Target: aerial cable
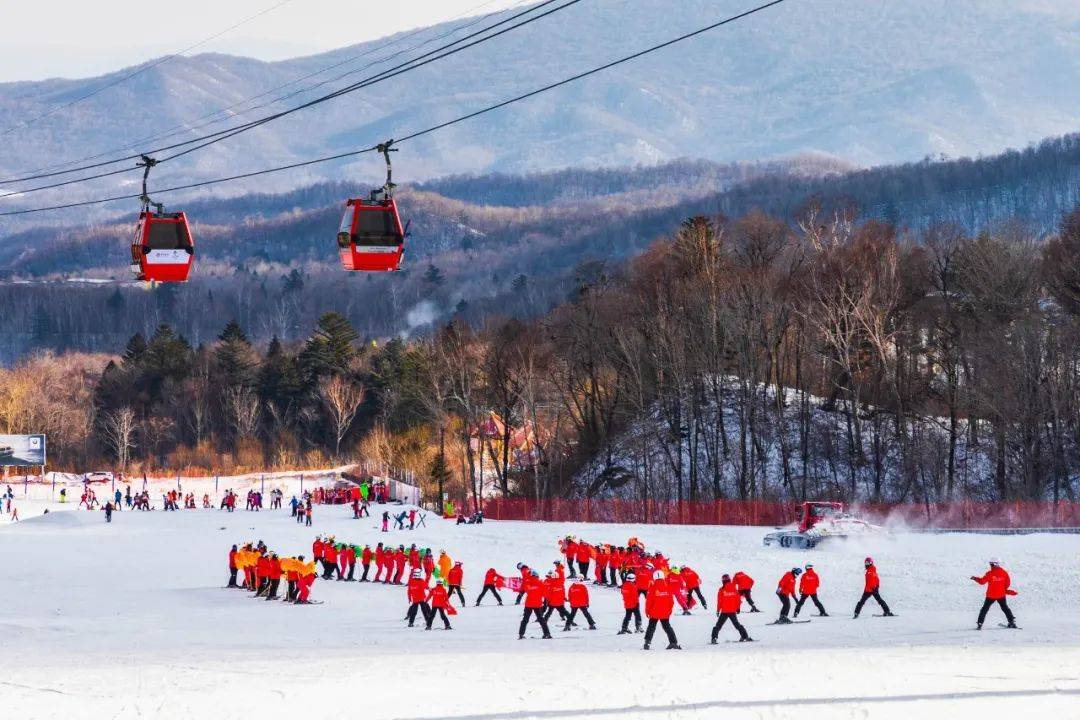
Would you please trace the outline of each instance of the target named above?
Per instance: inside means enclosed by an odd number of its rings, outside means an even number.
[[[478,16],[468,22],[459,24],[442,33],[369,62],[335,77],[327,79],[270,100],[212,120],[214,116],[225,113],[276,92],[353,62],[380,50],[396,45],[432,29],[431,27],[423,27],[399,36],[387,42],[376,44],[364,51],[254,95],[201,115],[193,119],[150,134],[127,144],[71,160],[24,171],[27,176],[21,180],[37,179],[42,177],[33,173],[44,173],[71,165],[109,156],[117,152],[137,147],[145,143],[169,138],[224,122],[241,115],[279,103],[367,69],[476,25],[494,16],[525,4],[531,0],[520,0],[512,6]],[[447,23],[456,21],[492,4],[498,0],[488,0],[441,22]],[[0,182],[16,182],[15,178]]]
[[[563,4],[532,16],[489,35],[482,36],[487,32],[562,0],[545,0],[538,4],[447,44],[367,78],[291,108],[236,126],[181,142],[97,163],[39,175],[0,179],[0,185],[58,176],[108,166],[162,152],[201,143],[200,148],[210,144],[205,141],[224,136],[230,137],[306,108],[311,107],[426,65],[495,38],[576,4],[583,0],[568,0]],[[39,191],[131,171],[127,169],[103,173],[60,183],[14,191],[5,197]],[[460,47],[453,47],[469,40],[473,41]],[[162,158],[162,162],[172,158]]]
[[[180,50],[149,63],[88,93],[14,125],[0,132],[0,138],[17,130],[30,125],[97,95],[102,92],[125,82],[135,77],[212,41],[293,1],[294,0],[282,0],[276,4],[257,13],[231,26]]]
[[[773,0],[766,3],[624,57],[476,111],[407,135],[388,143],[399,144],[437,131],[566,85],[687,40],[781,4],[787,0]],[[209,186],[352,157],[379,150],[381,143],[367,148],[256,171],[161,189],[157,193],[167,193]],[[140,195],[125,195],[48,207],[0,212],[0,217],[72,208],[136,198]]]

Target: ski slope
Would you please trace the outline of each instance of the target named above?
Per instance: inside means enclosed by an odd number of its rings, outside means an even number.
[[[762,528],[500,523],[459,527],[431,517],[417,531],[378,533],[374,519],[353,520],[347,507],[316,507],[313,528],[298,526],[285,511],[120,512],[108,526],[101,513],[69,509],[0,526],[0,657],[0,707],[8,718],[449,718],[475,720],[542,718],[743,718],[1080,717],[1080,625],[1078,599],[1080,536],[938,536],[911,534],[825,545],[810,552],[761,547]],[[713,616],[706,611],[672,618],[684,651],[665,651],[662,632],[648,653],[641,649],[642,635],[615,636],[623,613],[617,591],[589,587],[598,630],[563,633],[553,621],[554,640],[516,639],[520,610],[512,605],[471,607],[489,565],[510,576],[519,560],[545,570],[557,556],[555,540],[570,532],[588,541],[624,543],[630,535],[701,572],[711,608],[720,573],[744,569],[757,580],[753,595],[765,613],[742,616],[756,643],[738,644],[727,626],[717,647],[707,645]],[[452,632],[404,627],[405,591],[400,587],[318,580],[311,596],[324,604],[297,606],[252,599],[244,592],[226,589],[226,553],[233,542],[262,539],[276,551],[309,555],[315,532],[361,543],[419,543],[464,561],[468,607],[460,610]],[[833,616],[787,627],[766,626],[778,608],[772,591],[783,570],[812,560],[822,578],[821,600]],[[988,556],[1000,555],[1020,594],[1011,602],[1023,631],[1000,630],[996,607],[982,632],[972,630],[983,591],[967,577],[984,572]],[[849,616],[862,588],[862,558],[873,554],[882,576],[882,593],[899,618],[880,618],[872,599],[858,621]]]

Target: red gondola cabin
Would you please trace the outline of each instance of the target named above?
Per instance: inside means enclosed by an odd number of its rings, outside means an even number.
[[[337,237],[341,261],[344,268],[350,271],[385,272],[398,270],[403,256],[405,232],[402,226],[394,198],[390,196],[378,201],[358,199],[348,199]]]
[[[139,280],[157,282],[186,282],[194,259],[194,245],[188,223],[184,212],[166,213],[156,213],[145,209],[140,213],[131,250],[132,254],[132,268]]]

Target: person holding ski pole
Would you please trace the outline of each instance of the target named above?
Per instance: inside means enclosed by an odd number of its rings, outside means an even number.
[[[805,566],[805,571],[799,581],[799,588],[800,596],[795,606],[793,615],[797,618],[804,604],[808,598],[812,600],[819,612],[819,617],[827,617],[828,615],[818,597],[818,589],[820,585],[820,579],[815,570],[813,564],[807,563]]]
[[[795,567],[783,575],[778,584],[777,595],[781,603],[781,612],[775,624],[789,624],[791,621],[788,617],[791,606],[789,600],[795,596],[796,579],[802,572],[801,568]]]

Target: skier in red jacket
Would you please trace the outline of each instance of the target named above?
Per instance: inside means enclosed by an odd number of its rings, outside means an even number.
[[[751,593],[754,583],[754,579],[742,571],[737,571],[732,577],[732,579],[738,589],[741,596],[749,605],[751,609],[750,612],[755,613],[760,612],[753,601]]]
[[[987,614],[991,606],[996,603],[1000,606],[1007,620],[1006,628],[1017,629],[1014,616],[1007,603],[1006,596],[1016,596],[1017,592],[1010,588],[1011,582],[1009,574],[1001,567],[1000,562],[997,558],[991,558],[989,561],[990,569],[981,577],[972,576],[971,579],[981,585],[987,585],[985,599],[977,619],[977,629],[981,630]]]
[[[394,575],[393,584],[402,584],[402,580],[405,570],[406,561],[407,557],[403,546],[399,546],[393,557],[394,561]]]
[[[572,536],[567,536],[561,544],[561,548],[569,570],[569,577],[574,580],[577,576],[574,564],[577,550],[577,543]]]
[[[271,553],[268,558],[267,571],[268,583],[266,597],[267,601],[277,599],[277,594],[282,574],[282,571],[279,558],[276,554]]]
[[[545,621],[550,621],[551,616],[554,612],[558,612],[561,620],[566,621],[569,615],[565,607],[566,599],[566,591],[564,582],[560,580],[554,571],[548,573],[544,583],[545,600],[547,607],[544,614]]]
[[[544,639],[552,639],[547,622],[544,615],[545,586],[535,571],[530,571],[528,577],[524,579],[522,588],[525,599],[525,607],[519,629],[519,639],[524,639],[526,629],[531,616],[534,616],[541,626]]]
[[[371,563],[374,555],[369,545],[365,545],[362,550],[361,555],[361,563],[363,568],[363,572],[359,582],[364,582],[368,581],[368,575]]]
[[[662,626],[669,640],[669,644],[666,649],[681,649],[678,643],[677,638],[670,623],[670,618],[674,605],[674,599],[669,585],[665,580],[663,571],[657,570],[654,574],[652,583],[646,597],[645,611],[649,621],[646,630],[644,642],[644,649],[648,651],[658,623]]]
[[[818,591],[820,584],[820,579],[811,563],[805,564],[805,571],[799,581],[799,590],[800,596],[795,606],[793,616],[797,617],[807,599],[811,599],[819,611],[819,617],[827,617],[828,615],[818,597]]]
[[[418,609],[422,614],[426,624],[432,611],[427,601],[428,595],[427,584],[424,580],[422,570],[416,568],[412,573],[407,585],[407,597],[410,604],[406,616],[409,627],[413,627]]]
[[[444,623],[444,629],[448,630],[452,630],[446,611],[450,604],[449,595],[445,586],[441,583],[436,583],[429,593],[427,597],[431,609],[426,620],[426,630],[431,630],[436,614],[438,614]]]
[[[891,612],[888,606],[879,593],[880,583],[876,567],[871,557],[866,557],[864,561],[865,575],[864,591],[855,608],[853,617],[857,619],[865,603],[870,597],[874,597],[882,609],[884,616],[889,617],[895,616]]]
[[[483,598],[488,592],[492,593],[497,601],[499,606],[503,604],[500,596],[498,592],[498,587],[504,582],[504,578],[498,574],[494,568],[489,568],[485,576],[483,589],[476,601],[475,606],[479,606]]]
[[[778,584],[777,595],[782,605],[780,615],[775,624],[789,624],[791,621],[788,617],[791,605],[789,599],[795,596],[796,579],[802,572],[801,568],[795,567],[783,575]]]
[[[642,633],[642,620],[639,603],[639,594],[636,575],[635,571],[628,571],[624,577],[620,590],[625,612],[622,627],[618,634],[629,634],[629,624],[632,617],[635,622],[635,633]]]
[[[588,543],[578,540],[575,550],[575,558],[577,562],[579,574],[583,580],[588,580],[588,571],[592,555],[592,548]]]
[[[451,597],[456,592],[463,607],[466,603],[461,590],[463,579],[463,569],[461,561],[456,561],[447,574],[447,581],[449,586],[448,593]]]
[[[711,644],[717,644],[719,633],[726,621],[730,621],[740,634],[740,642],[752,641],[744,627],[739,621],[737,616],[740,611],[742,598],[737,586],[726,573],[722,578],[722,583],[717,595],[717,611],[718,619],[712,630],[711,639]]]
[[[520,571],[521,577],[521,585],[517,597],[515,601],[515,605],[519,605],[524,597],[525,595],[525,586],[528,580],[534,574],[528,566],[523,563],[518,563],[516,567]]]
[[[701,592],[701,580],[699,575],[694,570],[687,566],[683,566],[680,571],[680,575],[685,586],[688,600],[694,598],[695,596],[704,609],[708,609],[707,604]]]
[[[582,613],[589,625],[589,630],[596,630],[596,625],[589,611],[589,597],[588,588],[582,582],[574,582],[569,586],[568,596],[571,610],[565,624],[564,631],[569,631],[571,626],[575,624],[573,621],[579,611]]]

